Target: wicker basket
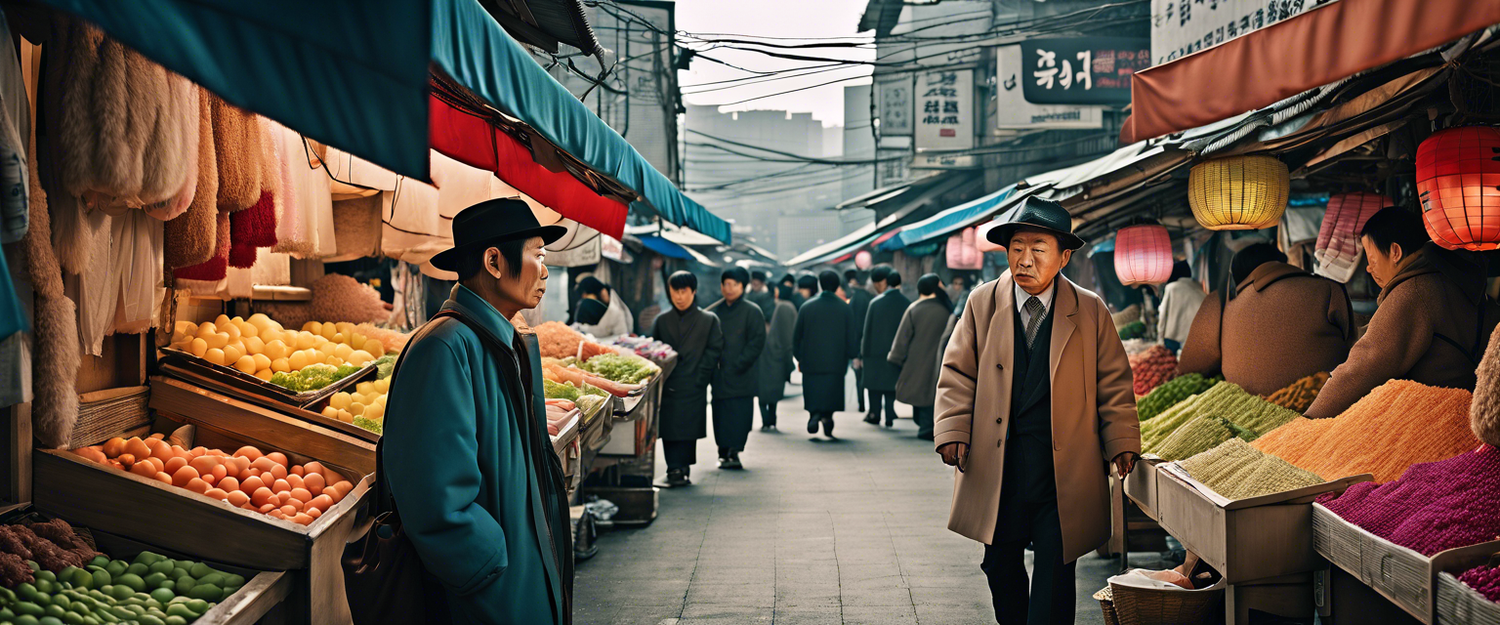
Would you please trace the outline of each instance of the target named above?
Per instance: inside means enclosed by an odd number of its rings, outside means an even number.
[[[1095,600],[1099,601],[1101,608],[1105,625],[1121,625],[1114,606],[1112,589],[1107,586],[1092,595]]]
[[[1207,588],[1196,590],[1152,589],[1123,586],[1111,584],[1114,610],[1117,616],[1119,625],[1207,625],[1221,622],[1224,614],[1223,605],[1224,591],[1227,586],[1222,577],[1218,582]]]

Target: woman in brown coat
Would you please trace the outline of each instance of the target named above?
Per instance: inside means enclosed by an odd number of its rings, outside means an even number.
[[[1231,263],[1231,273],[1237,284],[1237,295],[1222,308],[1219,291],[1204,299],[1181,352],[1178,370],[1181,374],[1198,373],[1208,376],[1222,372],[1227,380],[1256,395],[1269,395],[1308,375],[1330,371],[1345,361],[1356,336],[1351,306],[1341,285],[1286,264],[1286,256],[1269,244],[1254,244],[1238,252]]]
[[[901,368],[895,390],[896,400],[913,406],[914,419],[918,427],[918,439],[933,440],[933,412],[940,361],[941,338],[952,312],[952,306],[937,274],[926,274],[918,282],[919,299],[907,308],[900,322],[894,342],[886,360]]]
[[[1306,413],[1309,418],[1335,417],[1378,386],[1392,379],[1406,379],[1433,386],[1475,389],[1477,367],[1500,312],[1484,293],[1486,271],[1483,260],[1474,254],[1445,250],[1428,241],[1420,215],[1397,207],[1387,207],[1368,219],[1360,237],[1367,256],[1367,269],[1382,288],[1378,301],[1379,306],[1365,333],[1351,351],[1347,362],[1337,368]]]

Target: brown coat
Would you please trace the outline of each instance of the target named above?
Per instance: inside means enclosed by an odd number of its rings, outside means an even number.
[[[1069,562],[1096,548],[1110,537],[1109,460],[1125,451],[1139,452],[1141,445],[1129,364],[1110,314],[1100,297],[1058,276],[1050,354],[1053,457],[1065,559]],[[994,538],[999,510],[1005,449],[1004,436],[1009,427],[1016,309],[1012,277],[1008,271],[999,279],[974,289],[945,351],[936,402],[935,446],[956,442],[970,444],[965,472],[957,473],[948,529],[988,545]]]
[[[1262,265],[1237,286],[1237,294],[1221,315],[1220,296],[1216,291],[1204,299],[1181,352],[1178,373],[1224,374],[1226,380],[1238,385],[1251,394],[1269,395],[1308,375],[1331,371],[1345,360],[1356,337],[1351,308],[1341,284],[1315,276],[1287,264],[1273,262]],[[1220,321],[1224,322],[1221,345]]]
[[[919,300],[908,307],[902,316],[893,345],[887,356],[887,361],[901,368],[895,389],[896,400],[920,408],[934,405],[940,362],[941,337],[952,314],[937,298]]]
[[[1392,379],[1407,379],[1431,386],[1474,389],[1476,367],[1487,339],[1500,317],[1500,308],[1484,298],[1485,272],[1481,260],[1472,254],[1446,251],[1430,243],[1417,252],[1379,294],[1379,306],[1364,335],[1352,349],[1346,362],[1337,368],[1306,413],[1309,418],[1324,418],[1337,416],[1376,387]],[[1476,311],[1482,300],[1486,311],[1482,327]]]

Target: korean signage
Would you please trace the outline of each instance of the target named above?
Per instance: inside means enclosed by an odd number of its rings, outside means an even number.
[[[1021,43],[1023,68],[1023,94],[1026,101],[1037,104],[1124,104],[1130,102],[1131,75],[1150,66],[1150,42],[1143,38],[1090,37],[1084,38],[1033,39]]]
[[[1151,54],[1155,64],[1161,64],[1216,45],[1292,17],[1315,7],[1327,4],[1333,0],[1152,0]]]
[[[1044,129],[1087,129],[1102,128],[1102,107],[1087,105],[1041,105],[1027,102],[1023,94],[1023,81],[1030,76],[1030,68],[1025,66],[1021,45],[999,47],[997,54],[996,107],[996,128],[1000,130]]]
[[[965,150],[973,147],[974,131],[973,116],[973,70],[936,70],[919,74],[915,84],[914,141],[917,152],[929,150]]]
[[[912,98],[913,80],[909,75],[888,80],[878,80],[875,84],[874,96],[877,103],[880,122],[880,132],[882,136],[911,136],[913,132],[912,116],[913,110]]]

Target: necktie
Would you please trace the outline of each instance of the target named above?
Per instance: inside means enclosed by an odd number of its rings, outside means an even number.
[[[1030,317],[1026,327],[1026,338],[1028,350],[1032,347],[1038,331],[1042,323],[1045,310],[1043,305],[1039,298],[1032,296],[1027,301],[1024,306]]]

